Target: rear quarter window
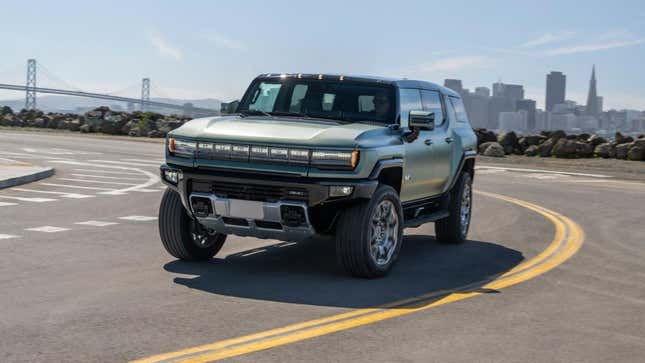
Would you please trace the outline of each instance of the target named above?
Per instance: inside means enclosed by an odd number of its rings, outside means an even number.
[[[450,101],[455,111],[456,117],[457,122],[462,122],[466,123],[469,121],[468,118],[466,110],[464,105],[462,99],[455,97],[449,96],[448,98]]]

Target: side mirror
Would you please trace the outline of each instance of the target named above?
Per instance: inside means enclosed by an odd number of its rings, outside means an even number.
[[[227,103],[222,102],[220,106],[220,114],[224,115],[228,114],[232,114],[235,113],[240,102],[239,100],[234,100],[234,101]]]
[[[435,113],[427,111],[410,111],[409,115],[408,124],[409,128],[417,128],[421,130],[433,130],[435,122]]]

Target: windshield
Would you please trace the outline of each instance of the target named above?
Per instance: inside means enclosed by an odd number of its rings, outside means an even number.
[[[289,79],[287,80],[263,80],[255,82],[245,96],[238,109],[240,113],[266,114],[284,116],[294,116],[320,118],[349,122],[373,122],[386,125],[394,123],[395,104],[393,87],[386,85],[373,85],[343,81],[326,81],[311,79]]]

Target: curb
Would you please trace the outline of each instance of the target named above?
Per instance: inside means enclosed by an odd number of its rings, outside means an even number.
[[[39,171],[35,173],[18,177],[8,179],[4,180],[0,180],[0,189],[11,187],[28,183],[43,179],[51,176],[55,174],[55,169],[50,167],[49,167],[44,170]]]

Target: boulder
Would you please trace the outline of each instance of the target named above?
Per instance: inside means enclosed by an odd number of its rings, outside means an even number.
[[[630,143],[621,143],[623,144],[618,144],[616,147],[616,152],[615,157],[618,159],[626,159],[629,149],[634,145]]]
[[[518,139],[516,133],[512,131],[508,131],[510,132],[504,132],[498,135],[498,143],[503,147],[506,154],[508,154],[512,153],[514,148],[518,147]]]
[[[10,115],[14,115],[14,113],[12,109],[8,106],[2,106],[2,108],[0,108],[0,116]]]
[[[628,160],[639,161],[645,161],[645,147],[634,145],[628,150],[627,154],[627,158]]]
[[[497,137],[493,131],[490,131],[484,128],[478,128],[474,130],[477,137],[478,146],[486,142],[495,142],[497,141]]]
[[[575,139],[561,138],[555,144],[552,150],[552,155],[553,155],[559,158],[585,158],[593,156],[593,147],[588,143],[576,140]]]
[[[606,142],[601,144],[597,145],[594,150],[594,154],[599,157],[606,158],[611,158],[615,157],[616,153],[616,150],[615,145]]]
[[[616,144],[617,145],[628,143],[634,141],[632,137],[623,135],[619,132],[616,132],[615,134],[614,141]]]
[[[601,144],[605,143],[608,141],[606,139],[595,134],[592,134],[587,140],[587,142],[591,144],[594,148]]]
[[[495,142],[493,142],[486,148],[483,154],[483,155],[493,157],[504,157],[505,155],[504,147],[502,147],[499,143]]]
[[[147,135],[148,137],[153,138],[158,138],[166,136],[157,130],[152,130],[147,133]]]
[[[539,156],[544,157],[546,157],[550,156],[554,145],[556,141],[556,139],[552,138],[550,138],[545,141],[539,145],[537,151]]]
[[[480,145],[479,144],[478,151],[481,154],[483,154],[485,151],[491,144],[496,143],[498,142],[494,141],[487,141],[489,142],[485,142]]]
[[[528,156],[534,156],[538,155],[539,150],[538,152],[539,146],[537,145],[529,145],[524,152],[525,155]]]

